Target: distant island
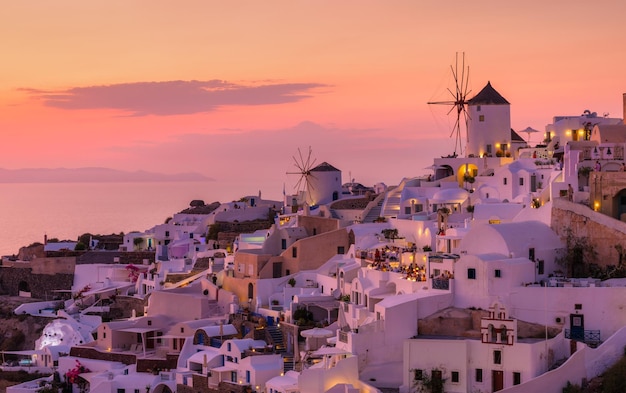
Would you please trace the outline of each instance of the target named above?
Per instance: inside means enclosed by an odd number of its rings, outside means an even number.
[[[173,174],[166,174],[143,171],[124,171],[107,168],[93,167],[88,167],[84,168],[42,168],[6,169],[0,168],[0,183],[70,183],[93,182],[175,182],[200,181],[214,181],[215,179],[193,172]]]

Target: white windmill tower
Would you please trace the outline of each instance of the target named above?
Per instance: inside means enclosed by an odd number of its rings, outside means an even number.
[[[311,206],[325,204],[338,199],[341,194],[341,171],[326,162],[315,166],[316,160],[312,158],[312,151],[310,147],[306,158],[298,148],[298,155],[293,157],[295,167],[297,171],[286,173],[300,176],[294,188],[296,189],[296,202],[299,206],[304,205]]]
[[[312,156],[312,150],[309,146],[308,154],[305,159],[299,147],[297,156],[292,156],[297,171],[285,172],[290,175],[298,175],[300,176],[295,185],[294,188],[296,192],[295,197],[295,206],[308,205],[312,205],[313,201],[310,194],[315,187],[313,183],[314,181],[314,175],[311,174],[311,170],[314,166],[316,161]],[[294,204],[292,201],[292,208]]]

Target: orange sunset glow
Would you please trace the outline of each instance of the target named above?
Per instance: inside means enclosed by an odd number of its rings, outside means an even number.
[[[469,89],[475,94],[489,81],[511,104],[511,123],[516,131],[529,126],[541,130],[557,115],[577,115],[587,110],[622,118],[622,94],[626,92],[624,2],[542,1],[509,2],[495,1],[241,1],[64,1],[49,2],[5,1],[0,6],[0,36],[2,55],[0,86],[0,128],[4,137],[0,169],[101,167],[173,173],[194,171],[215,179],[238,177],[254,191],[270,183],[267,195],[275,197],[295,180],[286,176],[298,148],[311,147],[318,162],[327,161],[363,184],[397,184],[403,177],[423,174],[434,156],[450,154],[455,147],[450,135],[454,119],[446,113],[450,108],[427,105],[428,101],[447,100],[453,84],[450,69],[461,52],[470,68]]]

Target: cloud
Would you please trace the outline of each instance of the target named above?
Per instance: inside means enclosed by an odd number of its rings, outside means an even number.
[[[295,102],[312,97],[314,89],[329,86],[317,83],[293,83],[249,85],[237,84],[221,80],[199,81],[183,81],[142,82],[72,88],[58,91],[47,91],[27,88],[21,89],[44,101],[45,105],[52,107],[71,110],[82,109],[114,109],[128,112],[135,116],[155,115],[159,116],[184,115],[214,111],[223,106],[249,106],[282,104]]]

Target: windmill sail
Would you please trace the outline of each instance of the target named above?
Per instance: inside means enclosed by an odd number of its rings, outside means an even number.
[[[468,99],[467,98],[470,93],[468,88],[469,82],[469,66],[465,66],[465,54],[462,53],[461,66],[459,71],[459,55],[457,52],[455,65],[450,66],[455,85],[453,90],[449,88],[447,89],[453,100],[441,101],[436,101],[428,102],[429,105],[451,105],[448,115],[455,111],[456,115],[455,123],[451,132],[450,137],[455,136],[455,146],[453,156],[457,157],[457,148],[459,153],[463,152],[462,139],[462,122],[465,128],[466,140],[466,147],[469,142],[468,126],[469,116],[467,110]]]

